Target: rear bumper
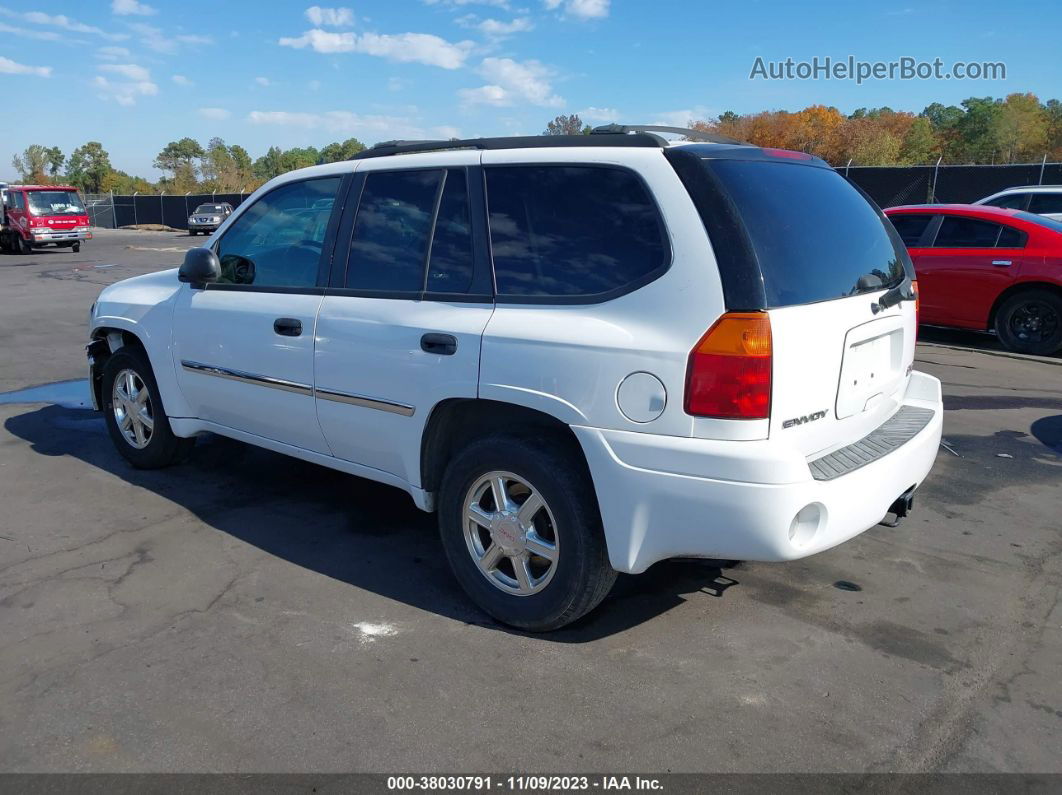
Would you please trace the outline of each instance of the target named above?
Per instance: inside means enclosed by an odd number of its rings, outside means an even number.
[[[903,405],[933,410],[933,417],[912,438],[871,463],[829,480],[816,480],[804,455],[775,441],[747,442],[719,441],[574,427],[588,460],[601,509],[611,563],[619,571],[638,573],[659,560],[675,557],[701,557],[744,560],[781,561],[797,559],[831,548],[878,524],[898,497],[922,482],[934,464],[941,436],[943,415],[940,381],[917,371],[911,377]]]

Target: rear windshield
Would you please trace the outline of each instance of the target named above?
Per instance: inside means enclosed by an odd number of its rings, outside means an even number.
[[[75,191],[47,190],[31,190],[26,192],[30,209],[33,214],[38,216],[55,215],[84,215],[86,212],[84,207]]]
[[[899,285],[906,276],[902,256],[878,211],[837,172],[826,168],[768,161],[719,159],[704,161],[730,198],[747,233],[762,279],[767,308],[799,305],[879,291]]]

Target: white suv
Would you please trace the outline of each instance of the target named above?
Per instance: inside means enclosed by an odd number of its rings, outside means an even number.
[[[288,173],[259,188],[182,267],[122,281],[103,290],[91,313],[90,377],[117,449],[136,467],[160,467],[184,458],[198,433],[217,433],[403,489],[425,511],[438,511],[443,546],[460,584],[478,605],[504,623],[531,630],[557,629],[587,613],[607,595],[618,571],[636,573],[663,559],[685,556],[783,562],[826,550],[891,517],[898,522],[935,460],[943,422],[940,383],[913,369],[917,295],[906,250],[881,212],[827,164],[803,154],[724,143],[668,142],[654,134],[614,128],[603,134],[380,145],[351,160]]]

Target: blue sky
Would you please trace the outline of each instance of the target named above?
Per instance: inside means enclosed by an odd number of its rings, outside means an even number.
[[[932,100],[953,104],[969,96],[1000,96],[1019,90],[1062,99],[1062,59],[1053,43],[1062,31],[1062,4],[1054,0],[1016,0],[1004,6],[985,0],[875,3],[748,0],[738,3],[659,0],[374,0],[317,6],[277,0],[23,0],[0,0],[0,78],[5,86],[0,155],[0,178],[12,178],[11,157],[31,143],[59,146],[66,153],[88,140],[101,140],[117,168],[154,178],[153,157],[168,141],[188,135],[204,142],[215,134],[259,157],[270,146],[322,145],[354,135],[366,143],[397,138],[538,133],[556,114],[577,112],[592,125],[613,120],[680,124],[729,110],[797,109],[818,102],[849,111],[864,105],[919,111]],[[748,79],[756,57],[775,60],[850,56],[869,61],[913,57],[922,60],[1006,62],[1007,80],[762,81]]]

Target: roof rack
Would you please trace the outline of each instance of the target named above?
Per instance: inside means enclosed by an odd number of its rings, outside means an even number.
[[[483,150],[529,148],[574,147],[596,147],[609,146],[662,148],[669,145],[669,141],[653,133],[662,132],[682,135],[692,140],[739,145],[744,143],[734,139],[705,132],[682,128],[651,125],[620,125],[614,124],[594,128],[590,135],[548,135],[438,140],[396,140],[381,142],[353,156],[350,160],[358,160],[402,154],[465,149]]]
[[[750,145],[746,142],[714,133],[686,128],[660,125],[631,125],[609,124],[597,127],[592,130],[591,135],[603,135],[637,133],[654,133],[658,132],[681,135],[690,140],[725,144],[736,145]]]

